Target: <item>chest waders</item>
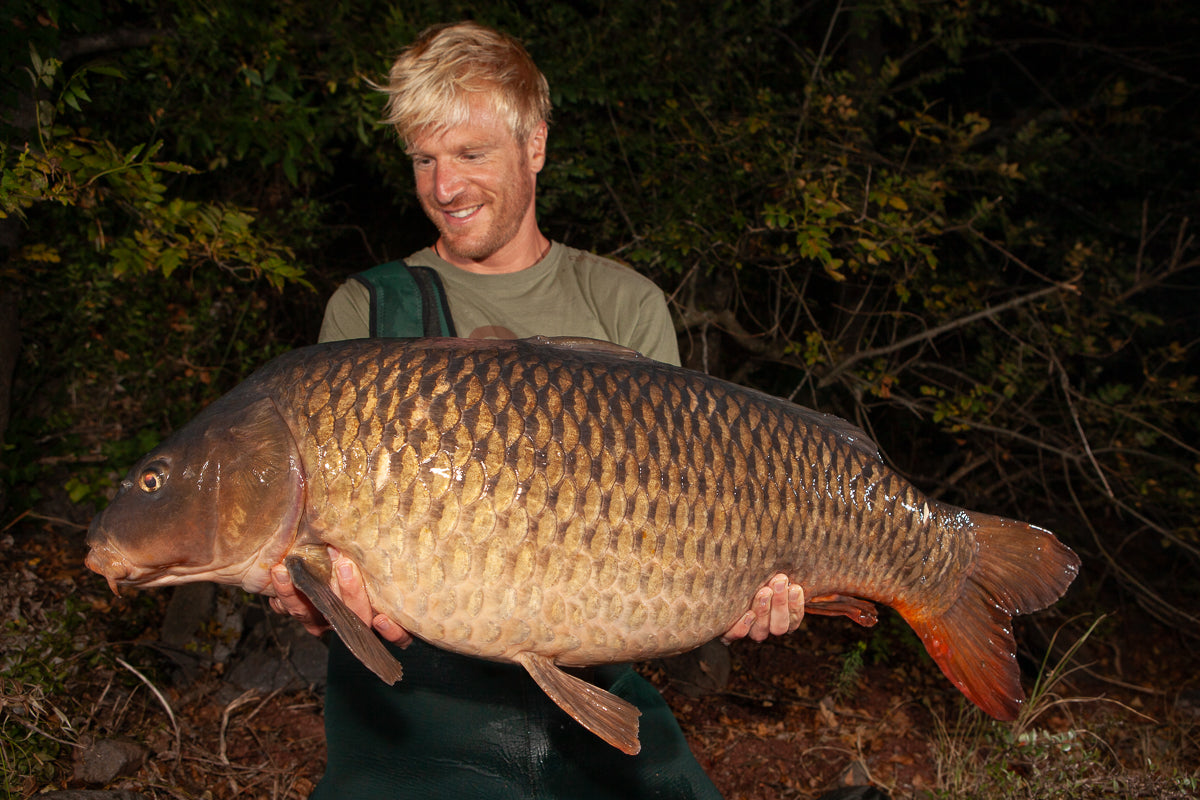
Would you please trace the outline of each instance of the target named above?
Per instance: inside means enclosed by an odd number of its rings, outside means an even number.
[[[576,673],[639,707],[641,754],[629,757],[590,733],[554,704],[519,665],[486,661],[448,652],[416,640],[406,649],[388,646],[404,667],[404,678],[391,688],[374,676],[332,635],[330,645],[325,713],[328,760],[325,775],[311,796],[315,800],[642,800],[720,800],[720,795],[693,756],[675,718],[658,691],[627,665],[605,665]],[[456,336],[440,279],[434,270],[392,262],[353,276],[371,292],[370,335],[384,337]]]

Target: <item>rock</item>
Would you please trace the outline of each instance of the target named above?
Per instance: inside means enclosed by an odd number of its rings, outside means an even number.
[[[246,617],[248,632],[238,646],[237,651],[225,676],[227,682],[243,690],[255,689],[264,694],[279,690],[292,690],[323,687],[326,679],[327,659],[327,648],[319,638],[308,634],[298,622],[289,617],[263,612],[260,607],[252,607]]]
[[[132,774],[145,762],[149,754],[148,749],[140,744],[126,740],[112,739],[101,739],[86,747],[77,754],[74,775],[76,780],[91,784],[106,784],[123,774]]]
[[[820,795],[816,800],[889,800],[889,795],[873,786],[853,786],[851,787],[842,787]]]
[[[215,663],[222,664],[229,660],[243,632],[243,621],[248,605],[245,594],[237,587],[220,586],[206,582],[177,586],[172,593],[160,632],[164,651],[179,668],[173,678],[178,686],[193,683],[200,671]]]
[[[678,690],[692,698],[722,692],[728,683],[731,670],[731,660],[729,649],[718,640],[713,640],[699,648],[673,657],[661,660],[661,664],[669,679]]]
[[[836,782],[836,788],[832,788],[819,796],[816,800],[890,800],[889,795],[885,792],[869,784],[869,775],[863,763],[856,761],[851,763]]]

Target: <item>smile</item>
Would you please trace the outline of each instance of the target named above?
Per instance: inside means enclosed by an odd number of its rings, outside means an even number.
[[[464,209],[451,211],[447,210],[444,213],[453,218],[458,219],[464,219],[470,216],[482,207],[482,205],[477,205]]]

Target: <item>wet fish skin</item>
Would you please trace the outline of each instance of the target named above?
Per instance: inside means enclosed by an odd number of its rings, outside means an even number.
[[[805,587],[808,613],[847,614],[863,623],[873,621],[872,601],[892,606],[916,629],[943,671],[974,701],[994,716],[1012,718],[1023,699],[1009,619],[1057,601],[1077,573],[1079,560],[1048,531],[932,502],[882,462],[873,442],[847,422],[697,373],[659,364],[611,345],[579,340],[488,342],[449,340],[339,342],[292,352],[270,363],[135,466],[120,497],[92,524],[90,565],[114,583],[156,585],[184,580],[225,579],[262,592],[269,568],[291,552],[317,563],[323,543],[334,544],[359,565],[374,606],[425,640],[462,653],[522,663],[556,702],[616,746],[636,751],[636,711],[589,717],[610,698],[592,696],[556,667],[627,661],[690,650],[728,629],[767,578],[780,571]],[[162,534],[173,521],[190,526],[182,537]],[[147,504],[158,523],[152,531],[142,522]]]

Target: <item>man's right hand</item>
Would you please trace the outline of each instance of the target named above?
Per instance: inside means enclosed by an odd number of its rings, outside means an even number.
[[[328,547],[332,565],[331,588],[353,613],[378,632],[386,640],[405,648],[412,640],[411,635],[402,627],[383,614],[377,614],[372,607],[356,564],[341,555],[336,548]],[[287,614],[300,621],[309,633],[320,636],[331,627],[323,615],[315,609],[305,596],[296,590],[284,565],[278,564],[271,569],[272,584],[276,595],[270,602],[272,609],[279,613]]]

